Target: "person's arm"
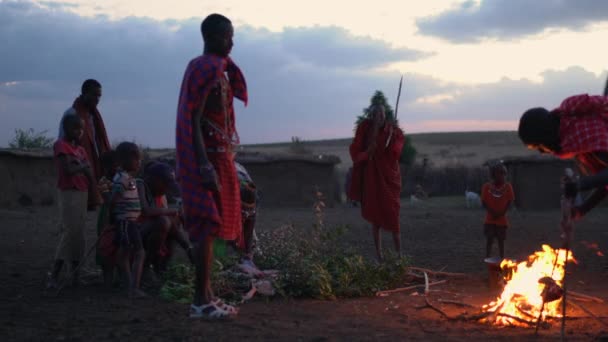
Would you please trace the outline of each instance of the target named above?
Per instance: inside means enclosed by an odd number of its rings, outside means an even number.
[[[140,204],[142,212],[142,216],[148,217],[169,216],[177,216],[179,210],[168,208],[156,208],[149,206],[148,202],[146,201],[145,186],[143,182],[137,181],[137,187],[138,195],[140,200]]]
[[[365,122],[358,125],[355,135],[351,144],[349,150],[353,164],[356,164],[362,162],[367,161],[369,156],[365,146],[363,146],[364,144],[365,133],[368,126]]]
[[[74,156],[65,154],[59,154],[58,159],[61,167],[67,175],[72,176],[82,172],[86,177],[87,173],[87,168],[90,174],[90,168],[88,163],[83,163],[78,160]]]
[[[605,169],[600,172],[594,175],[581,177],[578,183],[578,191],[585,191],[590,190],[595,188],[604,187],[608,185],[608,169]]]
[[[403,133],[399,127],[395,126],[391,129],[393,129],[393,134],[389,146],[389,152],[392,160],[400,161],[401,154],[405,143],[405,137]]]
[[[193,113],[191,125],[192,125],[193,140],[195,156],[197,161],[199,170],[203,179],[203,186],[210,190],[219,191],[220,189],[219,182],[214,167],[210,162],[207,155],[202,132],[202,122],[203,114],[207,99],[208,92],[206,92],[201,101],[199,108]]]
[[[577,207],[573,208],[573,214],[574,218],[579,219],[581,218],[594,208],[608,195],[608,191],[604,188],[599,188],[594,190],[590,196],[583,202],[583,204]]]

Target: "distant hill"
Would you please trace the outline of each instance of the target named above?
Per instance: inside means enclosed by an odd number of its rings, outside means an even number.
[[[453,132],[409,134],[418,153],[417,161],[420,162],[425,156],[434,166],[440,166],[448,164],[462,164],[470,166],[478,166],[489,159],[519,156],[530,156],[538,153],[528,150],[520,141],[515,131],[492,131],[490,132]],[[339,156],[342,161],[341,168],[348,168],[351,164],[348,148],[353,138],[343,138],[327,140],[303,141],[297,146],[291,142],[266,144],[244,145],[243,150],[267,153],[279,153],[308,152],[316,154],[331,154]]]

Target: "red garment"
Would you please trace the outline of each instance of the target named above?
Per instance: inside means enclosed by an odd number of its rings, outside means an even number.
[[[81,98],[77,97],[72,105],[78,116],[84,121],[84,132],[80,143],[86,151],[93,175],[95,180],[99,180],[104,175],[100,158],[102,154],[111,150],[111,148],[103,120],[99,111],[96,109],[92,112],[83,104]],[[102,203],[101,195],[97,192],[96,187],[91,187],[93,193],[89,193],[88,200],[89,207],[98,205]],[[91,127],[90,120],[91,113],[93,116],[93,122],[95,127]],[[95,148],[95,141],[97,145],[98,154]]]
[[[86,152],[82,146],[74,145],[64,139],[60,138],[55,142],[53,147],[58,173],[58,178],[57,187],[61,190],[72,190],[74,189],[85,192],[89,191],[89,182],[87,178],[82,172],[74,175],[68,175],[58,159],[60,155],[70,156],[82,163],[88,163]]]
[[[372,224],[392,232],[398,232],[400,228],[399,222],[401,179],[399,160],[404,143],[404,134],[397,126],[386,125],[380,129],[376,138],[376,149],[371,159],[366,151],[369,143],[372,125],[370,120],[365,120],[357,128],[356,134],[350,147],[350,153],[353,164],[353,169],[349,197],[353,200],[361,202],[361,209],[363,218]],[[385,146],[392,129],[393,131],[389,147]]]
[[[237,97],[247,104],[247,89],[243,74],[231,59],[209,54],[205,54],[192,60],[185,71],[180,94],[177,117],[176,138],[176,174],[181,188],[185,218],[185,225],[191,240],[197,241],[206,234],[212,234],[225,240],[236,240],[241,233],[241,211],[238,180],[232,154],[228,152],[212,152],[211,148],[216,149],[220,148],[230,150],[234,140],[238,140],[234,121],[233,97]],[[205,145],[208,149],[208,158],[215,168],[222,188],[219,193],[202,188],[203,180],[199,172],[193,142],[192,117],[194,112],[199,109],[204,97],[207,99],[203,114],[205,121],[203,133]]]
[[[560,117],[560,131],[559,129],[561,150],[559,154],[559,158],[572,158],[578,154],[591,152],[608,151],[608,98],[604,96],[591,96],[584,94],[570,97],[564,100],[560,106],[556,111]]]
[[[514,192],[511,183],[505,183],[501,186],[497,186],[492,182],[488,182],[483,185],[481,193],[481,199],[484,205],[488,208],[498,212],[503,212],[514,199]],[[506,214],[496,218],[494,218],[488,211],[484,223],[500,226],[508,226],[508,222]]]

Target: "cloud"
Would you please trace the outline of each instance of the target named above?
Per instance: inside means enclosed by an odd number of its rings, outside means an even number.
[[[199,30],[200,19],[161,21],[132,17],[113,21],[103,17],[84,18],[61,9],[49,9],[27,2],[0,2],[0,40],[4,44],[0,59],[0,145],[6,145],[16,128],[46,130],[55,135],[60,117],[78,94],[82,80],[96,77],[104,86],[100,108],[112,141],[128,139],[153,147],[174,147],[175,116],[180,83],[188,61],[202,52],[202,43]],[[422,59],[425,53],[391,46],[385,42],[354,36],[339,27],[290,28],[278,33],[245,25],[236,27],[234,59],[244,69],[250,89],[250,105],[246,108],[237,103],[237,125],[243,143],[287,141],[294,135],[309,140],[351,136],[355,118],[367,104],[376,89],[384,91],[392,104],[396,96],[400,73],[387,68],[393,61]],[[399,116],[404,128],[414,130],[454,129],[473,127],[480,129],[513,128],[509,126],[525,108],[539,105],[554,106],[566,95],[583,92],[599,93],[604,83],[602,77],[579,68],[544,72],[542,82],[504,79],[499,82],[473,86],[446,82],[420,74],[405,74]],[[482,122],[471,126],[471,120]]]
[[[527,0],[468,0],[456,7],[440,14],[417,20],[418,32],[424,35],[435,36],[456,43],[466,43],[477,42],[484,39],[508,40],[540,33],[547,29],[562,28],[573,30],[585,30],[594,23],[608,20],[608,2],[603,0],[578,0],[574,1],[554,0],[531,1]]]
[[[112,140],[133,139],[152,146],[173,146],[175,111],[179,89],[185,66],[190,59],[200,54],[203,46],[199,31],[200,19],[156,21],[151,19],[130,17],[118,20],[110,20],[103,16],[85,18],[58,7],[50,9],[31,2],[0,1],[0,39],[3,43],[3,52],[0,56],[0,91],[4,104],[0,109],[0,116],[9,118],[0,130],[0,142],[8,141],[14,128],[32,127],[54,131],[59,117],[78,93],[81,82],[87,78],[96,78],[102,83],[104,93],[100,106]],[[251,104],[246,110],[239,110],[242,141],[249,142],[287,139],[292,135],[315,136],[314,127],[318,126],[320,119],[335,125],[359,113],[373,90],[381,86],[385,79],[374,75],[370,70],[394,61],[422,58],[424,53],[405,48],[394,48],[385,42],[351,35],[348,31],[335,27],[289,28],[282,32],[273,32],[248,26],[241,26],[236,29],[234,58],[244,68],[250,86]]]

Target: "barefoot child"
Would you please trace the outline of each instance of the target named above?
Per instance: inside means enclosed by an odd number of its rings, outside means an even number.
[[[116,155],[120,163],[121,169],[116,174],[113,179],[112,192],[110,202],[110,213],[111,223],[116,227],[116,241],[118,245],[118,263],[123,271],[128,283],[129,297],[134,298],[139,298],[147,296],[140,288],[140,283],[145,253],[143,247],[138,220],[141,213],[141,207],[134,175],[139,170],[141,162],[141,154],[136,144],[128,142],[123,142],[116,147]]]
[[[506,215],[514,199],[514,192],[511,184],[505,181],[506,169],[502,163],[490,164],[490,173],[491,181],[484,184],[482,188],[481,198],[483,206],[486,210],[486,217],[484,223],[484,233],[486,237],[486,257],[490,257],[493,242],[495,238],[498,242],[500,258],[504,258],[504,241],[506,238],[506,231],[508,227],[508,221]]]
[[[77,144],[83,134],[84,123],[77,115],[66,115],[63,119],[62,123],[65,134],[54,143],[54,155],[58,169],[58,179],[57,186],[59,190],[60,222],[60,239],[57,247],[54,266],[48,278],[47,289],[58,288],[58,276],[65,262],[71,262],[72,270],[72,283],[77,285],[78,275],[76,268],[84,256],[85,242],[84,230],[86,219],[88,193],[93,183],[93,177],[85,150]]]

